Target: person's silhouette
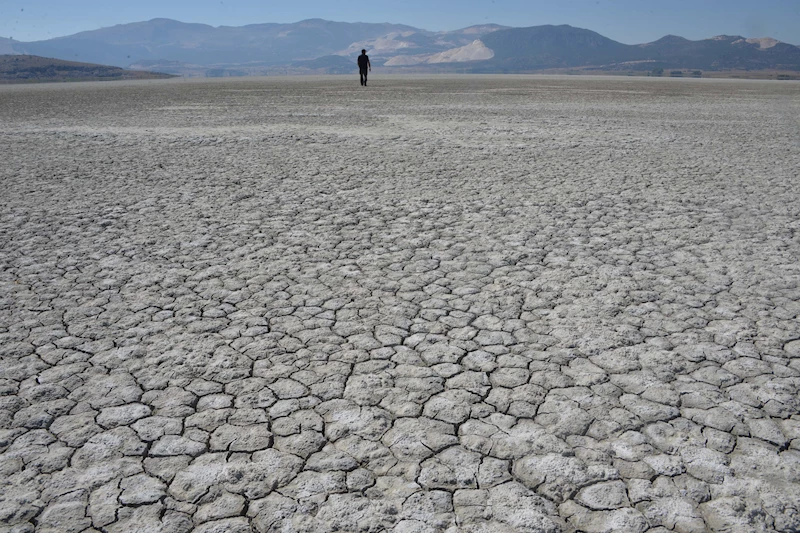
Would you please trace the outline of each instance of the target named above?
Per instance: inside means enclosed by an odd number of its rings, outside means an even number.
[[[362,53],[358,58],[358,63],[360,74],[360,79],[362,87],[367,85],[367,79],[368,71],[371,71],[371,66],[369,58],[366,53],[366,49],[362,49]]]

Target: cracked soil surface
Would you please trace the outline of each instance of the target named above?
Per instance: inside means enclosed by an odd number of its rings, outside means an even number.
[[[501,77],[375,78],[363,89],[354,77],[79,84],[0,87],[0,532],[398,532],[797,532],[800,528],[800,95],[797,83],[613,78]]]

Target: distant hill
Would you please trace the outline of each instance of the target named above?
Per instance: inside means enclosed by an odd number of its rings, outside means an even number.
[[[614,41],[592,31],[564,25],[506,29],[485,35],[482,40],[495,54],[493,59],[477,67],[490,71],[499,69],[521,71],[576,67],[591,67],[608,69],[644,70],[680,68],[708,70],[757,70],[766,69],[800,71],[800,47],[779,42],[773,39],[746,39],[740,36],[722,36],[696,41],[670,35],[651,43],[636,45],[627,45]]]
[[[0,37],[0,55],[5,54],[12,54],[16,53],[14,49],[14,45],[19,43],[11,39]]]
[[[482,40],[487,47],[494,51],[494,57],[491,62],[493,66],[504,68],[522,70],[607,64],[630,60],[633,56],[631,47],[607,38],[595,32],[565,25],[559,26],[548,25],[526,28],[516,28],[501,30],[484,36]]]
[[[43,41],[25,43],[0,38],[0,52],[35,55],[145,70],[157,69],[176,74],[195,76],[234,76],[264,74],[349,73],[355,70],[355,58],[362,48],[367,49],[374,66],[387,68],[394,72],[531,72],[556,69],[575,69],[593,71],[656,71],[670,69],[689,69],[707,71],[777,71],[800,72],[800,48],[771,38],[749,39],[738,36],[721,36],[695,41],[669,35],[650,43],[631,45],[620,43],[590,30],[565,25],[512,28],[491,24],[479,25],[448,32],[433,32],[404,25],[333,22],[320,19],[311,19],[289,24],[266,23],[235,27],[185,23],[168,19],[154,19],[149,21],[124,24]]]
[[[720,36],[698,41],[692,41],[675,36],[667,36],[657,41],[638,46],[637,59],[654,61],[661,68],[692,68],[708,70],[755,70],[768,69],[800,71],[800,47],[780,42],[770,38],[760,39],[749,39],[739,36]]]
[[[173,77],[169,75],[149,72],[124,70],[118,67],[66,61],[57,59],[27,55],[0,55],[0,83],[48,82],[137,79],[156,79]]]

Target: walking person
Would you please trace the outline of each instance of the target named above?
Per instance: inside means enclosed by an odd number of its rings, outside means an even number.
[[[362,49],[362,53],[358,58],[358,63],[360,74],[360,79],[362,87],[367,85],[367,79],[368,71],[372,72],[371,71],[371,64],[369,58],[366,53],[366,49]]]

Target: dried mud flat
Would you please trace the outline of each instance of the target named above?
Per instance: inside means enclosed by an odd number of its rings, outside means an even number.
[[[375,78],[364,90],[355,77],[118,83],[0,88],[0,358],[0,532],[536,532],[798,531],[800,527],[800,92],[794,83],[598,78],[493,77]]]

